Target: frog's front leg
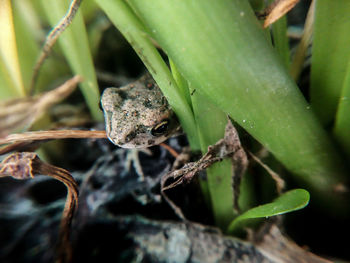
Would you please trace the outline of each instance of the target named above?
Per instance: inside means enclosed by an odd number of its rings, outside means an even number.
[[[133,149],[129,149],[127,153],[126,162],[126,170],[129,172],[131,170],[131,166],[132,164],[139,178],[138,179],[140,182],[144,181],[145,176],[143,171],[139,156],[139,153],[142,152],[148,155],[152,155],[152,153],[148,148],[144,148],[138,149],[139,148],[135,148]]]

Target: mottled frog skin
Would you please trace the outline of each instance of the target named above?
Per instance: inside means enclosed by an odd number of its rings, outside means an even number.
[[[106,88],[101,97],[101,104],[104,112],[105,120],[106,132],[109,139],[114,144],[124,148],[144,148],[159,144],[178,132],[180,128],[176,117],[167,100],[149,73],[135,82],[119,88]]]

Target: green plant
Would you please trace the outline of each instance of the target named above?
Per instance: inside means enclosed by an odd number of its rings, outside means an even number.
[[[149,57],[156,57],[154,49],[145,49],[152,43],[148,35],[155,39],[169,57],[187,83],[191,94],[195,91],[190,103],[193,113],[175,110],[181,120],[194,119],[198,129],[196,134],[184,124],[184,128],[194,149],[200,143],[202,151],[206,152],[206,147],[222,137],[226,113],[261,143],[280,161],[311,191],[312,195],[322,200],[328,207],[336,204],[344,209],[345,203],[339,202],[339,197],[332,192],[335,186],[344,182],[346,174],[342,160],[327,134],[318,121],[288,73],[288,52],[285,41],[278,41],[279,53],[283,55],[283,64],[267,38],[250,7],[246,1],[208,1],[174,2],[154,1],[150,4],[140,1],[108,1],[98,0],[97,2],[132,45],[156,80],[169,76],[166,66],[156,67]],[[208,188],[211,195],[213,211],[218,224],[223,227],[234,214],[227,212],[232,202],[228,176],[230,168],[221,166],[216,173],[209,170]],[[172,81],[170,86],[159,80],[160,86],[173,106],[180,103],[177,99],[173,102],[170,92],[181,92],[184,88],[178,88]],[[281,26],[279,30],[273,30],[275,39],[282,39],[281,35],[286,36],[286,27]],[[179,98],[182,103],[189,103],[184,92]],[[222,203],[226,204],[225,213],[222,209]],[[141,36],[144,42],[136,40]]]
[[[346,175],[344,164],[345,156],[341,155],[329,134],[322,125],[335,118],[334,135],[346,153],[350,152],[350,140],[347,96],[349,92],[349,38],[344,32],[349,24],[342,24],[350,10],[350,5],[339,0],[333,5],[319,1],[316,6],[315,34],[311,78],[311,104],[320,116],[315,116],[288,71],[292,71],[287,39],[285,18],[275,23],[271,35],[263,30],[248,2],[243,0],[197,1],[173,1],[153,0],[153,2],[132,0],[122,1],[95,0],[96,4],[102,9],[133,47],[157,82],[179,118],[193,150],[201,150],[204,154],[208,147],[223,137],[227,114],[273,154],[313,196],[327,209],[331,208],[335,212],[347,212],[346,203],[334,189],[345,181]],[[93,116],[97,119],[101,117],[97,110],[96,80],[82,17],[78,15],[70,28],[60,38],[59,43],[63,53],[74,73],[82,74],[87,81],[83,84],[84,94]],[[208,168],[208,181],[202,183],[203,191],[210,202],[216,223],[224,230],[234,218],[239,219],[232,208],[231,166],[228,160]],[[6,91],[23,90],[18,65],[27,56],[21,55],[18,60],[15,54],[7,60],[3,54],[1,68],[0,80],[10,88]],[[66,1],[55,1],[55,8],[43,1],[35,6],[25,1],[33,10],[39,10],[41,6],[51,25],[55,25],[63,15],[68,5]],[[31,24],[21,22],[24,17],[14,15],[21,27],[12,31],[11,36],[23,37],[20,32],[34,32]],[[285,211],[303,207],[307,204],[308,196],[300,190],[295,203]],[[23,76],[28,75],[38,53],[38,43],[35,47],[25,69],[21,68]],[[240,202],[247,204],[252,192],[250,183],[245,181]],[[329,43],[337,43],[338,37],[344,45],[328,57],[324,57]],[[155,47],[154,38],[170,59],[170,70]],[[321,91],[325,93],[333,91],[333,86],[337,87],[337,93],[329,100],[322,96],[317,83],[325,83]],[[324,39],[322,31],[331,31],[337,37]],[[41,73],[38,86],[48,82]],[[96,10],[96,6],[92,3],[86,10]],[[61,72],[52,72],[51,78],[56,78]],[[34,44],[35,35],[27,35]],[[43,70],[51,71],[47,62]],[[55,66],[61,67],[63,63],[55,62]],[[13,55],[17,49],[13,41]],[[15,72],[7,80],[8,72]],[[338,76],[339,69],[347,68]],[[271,210],[267,210],[266,215],[272,215]],[[270,45],[272,36],[275,46]],[[340,15],[340,20],[331,18]],[[7,6],[6,12],[12,12]],[[324,14],[331,8],[331,13]],[[14,13],[21,12],[15,8]],[[287,200],[282,197],[278,201]],[[284,204],[288,207],[288,199]]]

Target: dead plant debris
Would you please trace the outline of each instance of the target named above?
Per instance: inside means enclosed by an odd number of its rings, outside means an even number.
[[[45,142],[50,140],[63,139],[70,139],[74,138],[81,139],[85,138],[96,139],[102,138],[103,139],[107,139],[105,130],[100,130],[96,131],[92,130],[51,130],[47,131],[35,131],[16,134],[12,134],[0,139],[0,155],[1,155],[15,151],[22,151],[25,149],[35,150],[40,144],[40,142]]]
[[[57,245],[58,253],[58,262],[71,262],[72,256],[72,249],[70,241],[70,228],[73,216],[78,204],[78,187],[76,182],[69,172],[62,168],[51,165],[40,160],[37,154],[32,152],[22,152],[20,153],[14,153],[5,158],[0,164],[0,177],[4,177],[8,176],[20,180],[33,178],[38,175],[46,175],[60,181],[66,185],[67,189],[67,197],[61,219],[58,246]]]
[[[0,102],[0,137],[4,137],[14,131],[17,130],[28,128],[46,112],[48,108],[57,103],[61,101],[73,92],[77,86],[78,83],[82,81],[82,78],[79,76],[75,76],[68,80],[62,85],[55,89],[36,96]]]
[[[261,17],[266,19],[265,20],[263,26],[265,28],[266,28],[275,22],[283,16],[293,8],[300,0],[276,0],[268,6],[262,13],[257,16]]]
[[[239,188],[241,180],[248,166],[248,160],[245,152],[241,145],[237,132],[230,120],[229,119],[226,126],[224,138],[219,140],[216,144],[209,146],[206,154],[196,162],[190,162],[185,164],[182,168],[172,171],[164,176],[161,181],[161,193],[165,199],[181,219],[186,220],[181,210],[165,193],[166,190],[176,187],[178,185],[190,182],[197,173],[207,168],[213,164],[221,161],[226,158],[231,158],[233,168],[232,172],[234,196],[234,208],[239,211],[238,201],[239,193]],[[175,181],[167,185],[165,185],[169,179],[173,179]]]

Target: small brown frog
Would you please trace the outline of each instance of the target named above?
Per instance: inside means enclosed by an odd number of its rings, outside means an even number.
[[[179,123],[167,100],[149,73],[138,80],[125,86],[118,88],[109,88],[105,89],[101,97],[101,104],[104,112],[106,131],[108,137],[111,142],[123,148],[144,148],[159,144],[178,132],[180,128]]]

